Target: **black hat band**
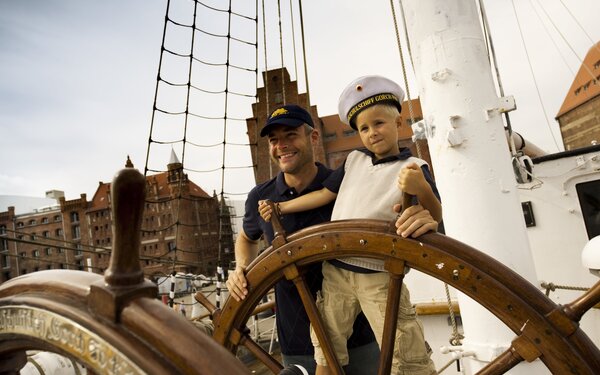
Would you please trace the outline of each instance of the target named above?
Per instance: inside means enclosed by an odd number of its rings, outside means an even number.
[[[359,112],[373,105],[385,103],[386,102],[396,104],[397,107],[400,108],[400,104],[398,99],[396,95],[389,93],[380,93],[382,94],[377,94],[361,101],[351,108],[347,115],[348,121],[353,128],[356,126],[353,124],[353,120]]]

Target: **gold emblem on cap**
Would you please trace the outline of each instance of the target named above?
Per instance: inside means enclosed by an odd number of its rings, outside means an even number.
[[[287,112],[289,111],[284,108],[280,108],[276,110],[271,114],[270,118],[273,118],[277,116],[283,115],[289,113]]]

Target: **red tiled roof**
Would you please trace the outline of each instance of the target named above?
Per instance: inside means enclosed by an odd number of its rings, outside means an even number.
[[[587,102],[600,94],[600,41],[590,48],[572,84],[556,117],[557,118],[569,111]]]
[[[110,191],[110,183],[104,183],[100,182],[91,202],[90,207],[90,211],[105,209],[109,207],[108,195]],[[158,188],[158,198],[166,198],[170,197],[170,189],[167,180],[168,172],[163,172],[153,175],[147,176],[146,178],[147,182],[151,182],[157,184]],[[193,182],[188,180],[190,196],[195,197],[210,198],[211,196],[206,193],[203,189]]]

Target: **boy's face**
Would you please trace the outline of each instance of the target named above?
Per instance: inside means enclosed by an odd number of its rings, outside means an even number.
[[[312,143],[319,135],[314,131],[307,131],[306,126],[302,126],[295,128],[281,125],[275,127],[268,133],[269,149],[271,157],[279,167],[282,172],[290,174],[300,173],[303,168],[314,163]]]
[[[360,112],[356,118],[356,126],[362,142],[366,148],[375,154],[376,159],[381,159],[390,156],[395,155],[399,153],[398,138],[398,128],[400,125],[400,116],[396,110],[382,105],[374,105]]]

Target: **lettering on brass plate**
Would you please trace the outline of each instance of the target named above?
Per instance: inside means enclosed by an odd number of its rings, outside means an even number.
[[[65,351],[78,360],[95,370],[105,374],[123,375],[136,374],[144,374],[144,372],[111,345],[93,332],[83,327],[77,323],[60,315],[41,309],[32,307],[2,306],[0,310],[0,334],[17,334],[37,338]]]

